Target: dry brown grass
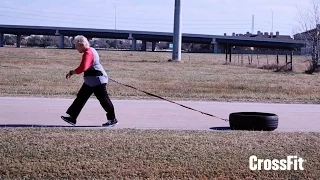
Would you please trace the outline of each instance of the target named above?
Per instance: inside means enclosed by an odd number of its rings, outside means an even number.
[[[12,129],[8,128],[0,130],[0,179],[7,179],[214,179],[320,179],[320,135],[315,133],[286,133],[264,132],[221,132],[199,131],[170,131],[148,130],[132,130],[128,129],[116,130],[107,129],[94,130],[29,128],[23,129]],[[306,170],[292,171],[250,171],[249,166],[249,158],[252,154],[264,159],[282,159],[290,155],[296,155],[307,160],[303,165]]]
[[[128,129],[116,130],[108,129],[92,130],[88,129],[2,128],[0,132],[0,179],[215,179],[320,179],[320,150],[319,133],[286,133],[264,132],[231,132],[144,130],[132,130]],[[307,75],[302,72],[308,67],[303,57],[295,57],[293,73],[273,72],[276,68],[284,64],[284,56],[280,57],[281,65],[275,65],[275,56],[268,56],[268,64],[265,56],[259,56],[259,62],[253,58],[253,64],[249,65],[247,60],[241,66],[241,60],[236,55],[231,63],[225,64],[225,55],[201,54],[183,54],[183,63],[170,63],[166,61],[171,58],[171,53],[99,51],[102,63],[110,76],[116,80],[159,95],[175,99],[238,101],[289,102],[320,103],[319,75]],[[82,82],[82,76],[76,76],[69,80],[65,80],[65,73],[79,64],[80,55],[74,50],[0,48],[0,96],[31,96],[64,97],[73,98]],[[248,157],[255,154],[260,158],[284,158],[289,155],[297,155],[307,159],[304,171],[249,171]],[[111,98],[149,98],[147,95],[111,82],[109,88]]]
[[[275,69],[269,67],[277,67],[275,56],[259,55],[259,64],[255,55],[253,59],[253,64],[248,65],[248,55],[244,55],[243,65],[241,65],[241,56],[234,55],[231,64],[225,65],[225,56],[212,54],[182,54],[183,63],[171,63],[167,62],[171,57],[171,53],[161,52],[100,51],[101,61],[111,78],[155,94],[177,100],[181,99],[231,101],[250,101],[279,102],[320,103],[319,74],[309,75],[302,73],[308,68],[304,57],[294,57],[294,71],[290,73],[274,72]],[[0,96],[58,96],[73,98],[83,81],[81,76],[75,76],[70,80],[65,80],[65,73],[79,65],[81,55],[74,50],[7,48],[0,48],[0,75],[3,79],[0,83]],[[126,87],[110,82],[109,90],[112,98],[124,98],[147,99],[148,95]],[[280,66],[285,64],[284,56],[280,56]]]

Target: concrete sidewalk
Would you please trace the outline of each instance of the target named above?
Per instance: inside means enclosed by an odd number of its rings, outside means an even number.
[[[210,130],[216,127],[229,127],[229,123],[182,107],[178,105],[165,101],[143,100],[113,100],[119,124],[112,128],[161,129],[196,130]],[[279,116],[279,126],[276,131],[288,132],[292,131],[311,132],[320,132],[320,105],[304,104],[276,104],[254,103],[241,103],[211,102],[177,101],[177,102],[195,109],[223,118],[228,119],[230,113],[244,111],[265,112],[274,113]],[[46,126],[71,126],[59,118],[64,113],[72,102],[73,99],[28,98],[0,97],[0,126],[8,125],[27,126],[35,125]],[[86,127],[93,126],[99,126],[106,121],[105,113],[97,100],[94,97],[87,102],[80,115],[76,126],[82,126]]]

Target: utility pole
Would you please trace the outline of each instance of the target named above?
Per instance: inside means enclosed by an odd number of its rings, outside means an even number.
[[[174,25],[173,42],[173,49],[172,60],[175,61],[181,61],[181,48],[182,40],[181,23],[181,0],[175,0],[174,20]]]

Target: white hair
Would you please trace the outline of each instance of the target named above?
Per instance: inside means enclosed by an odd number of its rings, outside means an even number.
[[[73,42],[75,45],[80,44],[82,44],[86,47],[90,47],[89,41],[88,40],[85,36],[79,35],[75,37],[73,41]]]

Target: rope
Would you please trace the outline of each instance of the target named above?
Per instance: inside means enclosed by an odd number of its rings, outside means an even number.
[[[108,78],[112,81],[119,84],[127,87],[132,88],[136,90],[144,93],[151,96],[156,97],[163,100],[173,103],[188,109],[199,112],[205,115],[207,115],[215,118],[220,119],[224,121],[228,122],[228,119],[224,119],[213,115],[208,113],[203,112],[189,107],[175,102],[164,98],[154,94],[141,90],[138,89],[132,86],[121,83],[111,78]]]

